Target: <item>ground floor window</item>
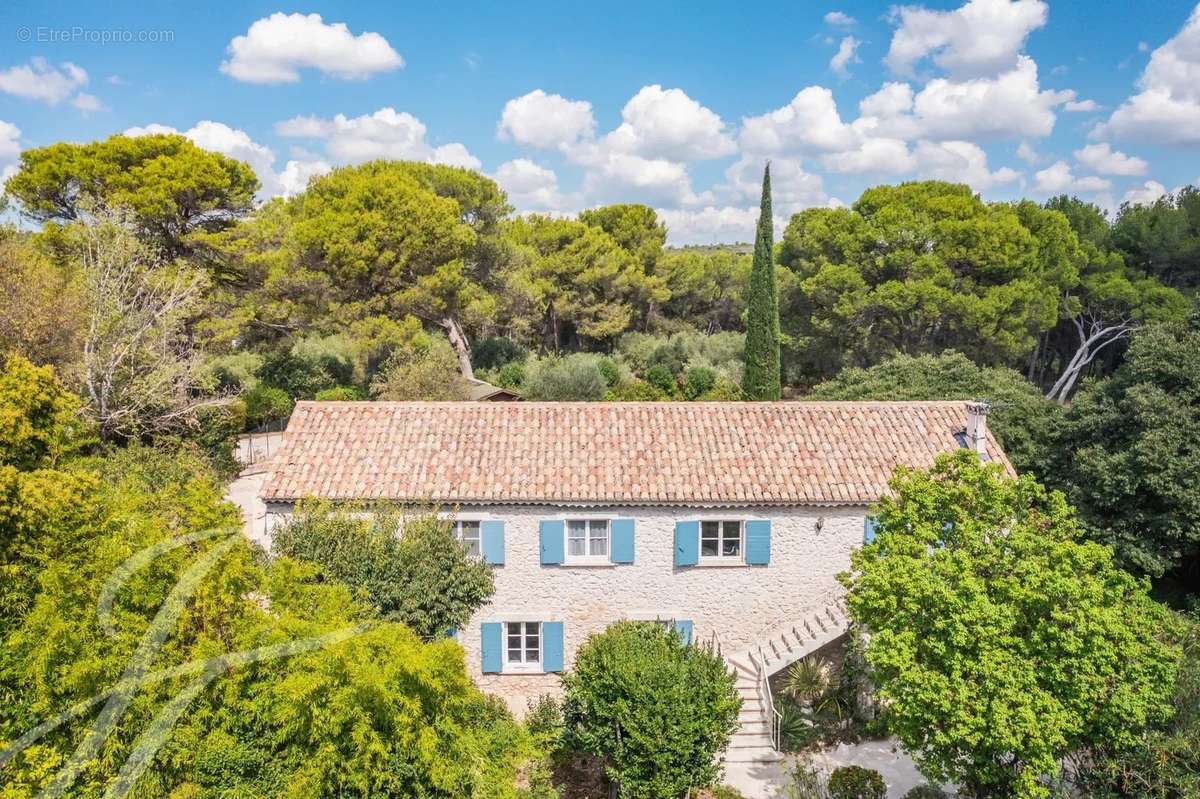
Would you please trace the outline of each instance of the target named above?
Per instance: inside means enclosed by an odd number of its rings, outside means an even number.
[[[506,652],[506,662],[513,665],[528,664],[536,664],[541,662],[541,622],[506,622],[507,641]]]
[[[737,520],[707,520],[701,522],[700,549],[700,557],[705,558],[719,558],[740,559],[742,555],[743,521]]]
[[[481,557],[480,529],[480,521],[454,521],[453,531],[455,535],[466,547],[468,556],[475,557]]]

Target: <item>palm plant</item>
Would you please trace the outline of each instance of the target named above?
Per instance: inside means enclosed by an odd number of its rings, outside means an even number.
[[[783,681],[782,692],[791,697],[803,705],[810,706],[815,703],[828,692],[831,686],[832,667],[825,659],[818,657],[810,657],[799,660],[790,666]]]

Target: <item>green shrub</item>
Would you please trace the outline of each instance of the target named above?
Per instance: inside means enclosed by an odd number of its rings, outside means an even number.
[[[638,378],[630,378],[623,380],[605,394],[604,399],[608,401],[662,401],[670,399],[662,390]]]
[[[677,390],[677,386],[674,374],[665,366],[660,364],[653,366],[647,370],[644,377],[647,382],[669,396],[673,396]]]
[[[801,757],[797,759],[787,773],[787,784],[785,788],[785,796],[789,799],[829,799],[829,795],[826,778],[823,772],[806,758]]]
[[[263,357],[257,353],[246,351],[211,357],[204,363],[203,372],[207,377],[202,380],[214,391],[231,391],[243,392],[255,388],[258,384],[258,374],[264,363]]]
[[[881,775],[875,770],[852,765],[839,768],[833,771],[828,781],[828,788],[830,799],[886,799],[887,795],[886,785]]]
[[[598,360],[598,366],[607,386],[611,387],[616,385],[620,378],[620,370],[615,361],[607,357],[603,357]]]
[[[729,379],[723,377],[718,379],[712,389],[697,398],[700,401],[740,401],[745,398],[741,388],[740,384]]]
[[[794,701],[781,696],[776,701],[776,709],[780,712],[779,726],[780,742],[783,750],[789,752],[797,752],[802,751],[818,741],[821,736],[821,731]]]
[[[476,343],[472,348],[471,357],[473,368],[480,370],[494,370],[510,363],[524,360],[527,354],[526,349],[510,339],[503,337],[490,337]]]
[[[727,785],[717,785],[710,788],[711,799],[746,799],[745,795],[735,788]]]
[[[379,507],[364,516],[362,507],[351,505],[338,506],[325,502],[301,501],[293,517],[273,531],[272,553],[318,564],[324,576],[363,591],[385,619],[403,622],[426,641],[441,640],[449,628],[462,628],[477,609],[486,603],[495,591],[492,567],[469,554],[453,536],[449,522],[432,515],[403,516],[397,508]]]
[[[530,700],[524,722],[529,732],[542,744],[544,749],[552,751],[560,746],[565,726],[563,712],[562,703],[551,695],[544,694],[539,696],[537,700]]]
[[[578,651],[573,669],[561,678],[565,691],[566,742],[574,749],[604,759],[609,778],[618,781],[625,799],[654,799],[683,796],[692,789],[711,785],[721,773],[717,755],[726,748],[736,727],[741,702],[724,660],[709,649],[684,643],[675,632],[653,623],[623,621],[588,639]]]
[[[494,374],[496,383],[505,388],[514,389],[518,389],[523,386],[525,379],[525,363],[522,361],[512,361],[501,366]]]
[[[243,394],[243,400],[245,407],[245,420],[248,428],[253,428],[265,423],[285,418],[290,415],[295,403],[285,390],[271,386],[261,385]]]
[[[923,784],[914,787],[904,794],[903,799],[947,799],[947,794],[937,787],[927,784]]]
[[[195,418],[195,431],[191,436],[208,454],[216,471],[223,476],[233,476],[241,468],[233,455],[237,437],[246,427],[246,411],[244,401],[237,399],[221,405],[204,406],[198,409]]]
[[[713,369],[706,367],[689,367],[684,376],[683,397],[688,400],[695,400],[713,390],[717,381],[717,374]]]
[[[532,400],[563,401],[597,401],[602,399],[608,386],[599,364],[600,358],[593,354],[575,353],[564,357],[552,356],[536,359],[527,367],[525,380],[522,387],[526,397]]]
[[[319,401],[356,401],[365,399],[365,395],[362,390],[354,386],[337,386],[317,392],[315,399]]]

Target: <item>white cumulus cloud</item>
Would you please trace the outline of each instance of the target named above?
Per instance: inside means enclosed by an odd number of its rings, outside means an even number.
[[[1091,112],[1100,110],[1101,106],[1096,101],[1089,99],[1083,100],[1072,100],[1068,101],[1063,105],[1063,109],[1068,112],[1077,113]]]
[[[414,160],[477,168],[481,164],[460,142],[434,147],[426,141],[426,126],[413,115],[386,106],[371,114],[351,118],[341,114],[328,118],[311,116],[294,118],[275,124],[276,134],[286,137],[323,140],[330,160],[340,163],[357,163],[374,159],[391,159]]]
[[[841,119],[832,92],[822,86],[810,86],[801,90],[787,105],[759,116],[748,117],[743,120],[740,141],[743,151],[755,153],[778,154],[791,152],[809,154],[825,152],[841,152],[856,146],[858,139],[853,129]]]
[[[1108,142],[1088,145],[1074,151],[1075,158],[1082,165],[1099,174],[1130,176],[1143,175],[1148,171],[1148,162],[1141,158],[1127,155],[1119,151],[1112,150]]]
[[[355,36],[344,23],[325,23],[320,14],[276,13],[253,22],[245,35],[233,37],[227,48],[229,58],[221,63],[220,71],[238,80],[253,83],[284,83],[300,81],[300,69],[311,68],[340,79],[363,79],[375,73],[393,70],[404,65],[403,59],[380,34],[368,31]]]
[[[829,12],[824,15],[823,19],[826,24],[837,27],[850,27],[855,25],[857,21],[855,18],[839,10],[835,10]]]
[[[572,201],[560,193],[557,175],[553,170],[543,167],[528,159],[519,158],[504,163],[496,171],[494,178],[506,192],[513,205],[521,212],[536,211],[563,211]]]
[[[984,191],[996,185],[1009,183],[1018,179],[1021,174],[1006,166],[993,171],[989,168],[987,156],[983,149],[973,142],[965,141],[944,141],[940,142],[922,141],[917,143],[914,153],[916,164],[915,171],[919,177],[965,183],[978,191]]]
[[[857,49],[861,43],[858,39],[852,36],[846,36],[841,40],[838,50],[829,62],[830,69],[836,74],[844,78],[849,76],[849,63],[862,63],[857,55]]]
[[[911,75],[918,62],[929,56],[938,67],[960,77],[979,77],[996,74],[1014,67],[1028,35],[1046,23],[1048,7],[1042,0],[972,0],[952,11],[931,10],[921,6],[904,6],[892,11],[893,21],[897,24],[885,62],[897,75]]]
[[[720,116],[676,88],[664,90],[659,84],[642,87],[622,108],[623,123],[605,137],[604,144],[615,151],[635,154],[650,158],[665,158],[677,161],[710,159],[729,155],[736,151],[736,145]]]
[[[1180,31],[1160,47],[1154,50],[1138,84],[1141,91],[1120,105],[1105,123],[1097,126],[1092,133],[1093,138],[1112,136],[1124,139],[1182,145],[1200,144],[1200,5],[1197,5]]]
[[[968,139],[1015,137],[1045,137],[1052,131],[1056,118],[1054,107],[1073,98],[1073,93],[1040,90],[1036,63],[1026,56],[1019,56],[1014,68],[995,77],[956,81],[939,78],[931,81],[914,97],[914,110],[922,135],[929,138]]]
[[[568,147],[593,135],[595,124],[591,104],[586,101],[573,101],[556,94],[547,94],[541,88],[506,102],[497,130],[500,139],[511,140],[520,145],[542,148]]]
[[[1138,205],[1149,205],[1165,195],[1167,191],[1164,185],[1156,181],[1148,180],[1140,187],[1133,188],[1126,192],[1123,198],[1123,202]]]
[[[1065,192],[1092,192],[1103,191],[1111,188],[1111,181],[1095,176],[1075,177],[1070,167],[1065,161],[1059,160],[1050,166],[1035,173],[1035,191],[1044,194],[1057,194]]]
[[[70,96],[88,83],[88,74],[84,69],[71,62],[64,62],[57,67],[50,64],[44,57],[33,57],[28,64],[14,66],[0,72],[0,91],[27,99],[39,100],[54,106]]]

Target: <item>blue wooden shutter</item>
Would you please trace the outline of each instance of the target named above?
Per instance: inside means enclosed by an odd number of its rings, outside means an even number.
[[[539,524],[540,554],[540,562],[544,565],[562,564],[564,560],[564,533],[565,523],[561,520],[542,520]]]
[[[685,644],[691,644],[693,640],[693,624],[692,620],[686,619],[676,619],[674,622],[674,629],[676,633]]]
[[[771,539],[771,522],[767,520],[750,520],[745,522],[745,537],[746,541],[745,562],[751,565],[767,565],[770,561]]]
[[[563,622],[542,622],[542,656],[544,672],[562,672],[564,664]]]
[[[699,531],[700,525],[698,521],[677,521],[675,528],[675,557],[674,562],[675,566],[692,566],[698,564],[699,548]]]
[[[498,622],[481,623],[481,665],[483,673],[500,673],[502,669],[502,624]]]
[[[635,551],[635,519],[613,519],[610,525],[611,539],[610,559],[614,563],[633,563]]]
[[[864,517],[864,543],[870,543],[875,540],[877,525],[876,519],[870,516]]]
[[[481,544],[481,549],[485,563],[493,565],[503,565],[505,561],[505,526],[503,521],[497,520],[487,520],[481,522],[480,528]]]

